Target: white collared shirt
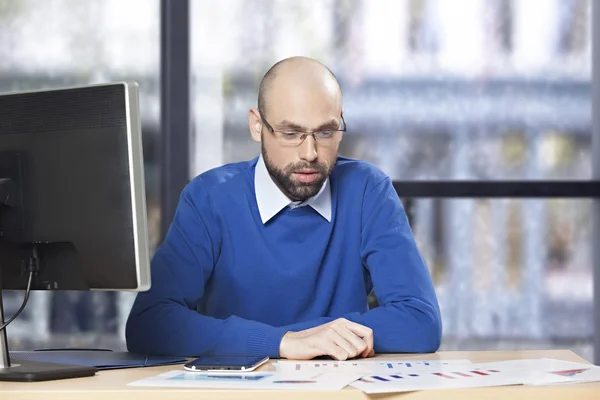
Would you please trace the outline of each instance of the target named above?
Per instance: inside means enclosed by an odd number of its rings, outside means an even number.
[[[259,211],[263,224],[267,222],[284,208],[289,207],[294,208],[309,205],[330,223],[332,210],[331,199],[331,192],[329,178],[325,181],[320,190],[316,195],[303,202],[293,202],[282,192],[272,179],[268,171],[261,154],[256,164],[254,181],[256,198]]]

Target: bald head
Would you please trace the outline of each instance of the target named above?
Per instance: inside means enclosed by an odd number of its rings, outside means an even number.
[[[306,57],[290,57],[282,60],[273,65],[264,76],[260,84],[258,99],[258,107],[265,115],[268,114],[271,103],[277,103],[280,96],[289,96],[293,97],[311,95],[320,95],[330,97],[341,104],[341,89],[338,80],[331,70],[321,63],[313,59]]]

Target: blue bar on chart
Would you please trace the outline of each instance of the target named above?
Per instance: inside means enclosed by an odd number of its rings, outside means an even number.
[[[372,378],[382,381],[387,382],[389,382],[389,380],[385,378],[378,376],[372,376]]]

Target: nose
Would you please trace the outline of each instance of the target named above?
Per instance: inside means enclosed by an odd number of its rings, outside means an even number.
[[[308,135],[300,146],[299,150],[300,152],[300,158],[308,162],[313,162],[317,157],[316,143],[315,139],[313,135]]]

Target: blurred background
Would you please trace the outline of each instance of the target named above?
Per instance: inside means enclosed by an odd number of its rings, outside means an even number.
[[[191,0],[190,5],[191,126],[188,179],[212,167],[257,156],[260,149],[247,132],[247,110],[255,105],[260,78],[273,63],[287,56],[304,55],[319,59],[331,68],[342,83],[347,131],[339,153],[375,163],[395,180],[518,180],[590,179],[592,175],[591,148],[591,0],[237,0]],[[433,276],[442,309],[444,325],[443,350],[567,348],[593,362],[593,305],[591,200],[449,199],[411,198],[410,217],[416,239]],[[132,79],[140,84],[148,213],[152,251],[161,243],[161,228],[160,19],[160,0],[0,0],[0,92],[5,92]],[[11,350],[73,346],[124,349],[124,324],[134,297],[133,293],[34,292],[22,316],[7,328]],[[5,291],[6,315],[10,316],[21,304],[23,293]]]

